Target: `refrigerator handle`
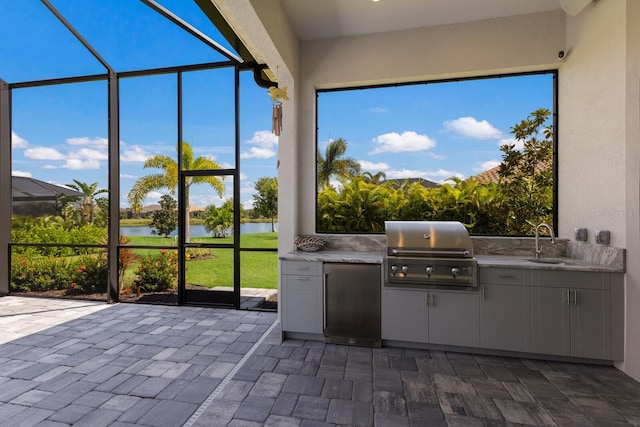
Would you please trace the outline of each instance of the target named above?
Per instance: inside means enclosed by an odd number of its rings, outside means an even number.
[[[323,330],[324,332],[327,328],[327,289],[328,273],[325,273],[323,278],[322,291],[322,302],[323,308],[322,312],[323,318]]]

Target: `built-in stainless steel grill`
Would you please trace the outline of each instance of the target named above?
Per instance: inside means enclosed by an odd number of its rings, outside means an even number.
[[[466,229],[462,223],[453,221],[386,221],[386,228],[385,285],[406,287],[419,286],[440,288],[477,290],[477,262],[473,256],[473,248],[471,239]]]

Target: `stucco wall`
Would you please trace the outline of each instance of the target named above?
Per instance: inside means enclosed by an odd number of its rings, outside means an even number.
[[[626,107],[626,209],[629,214],[626,217],[627,253],[626,298],[627,302],[626,319],[626,335],[625,362],[621,367],[631,376],[640,381],[640,311],[636,308],[640,300],[640,264],[634,261],[640,259],[640,105],[640,25],[640,2],[633,0],[627,1],[626,29],[627,50]]]
[[[297,83],[299,101],[298,142],[299,187],[298,198],[298,227],[301,233],[313,233],[315,229],[315,178],[314,174],[316,158],[315,143],[315,89],[321,88],[343,87],[391,82],[412,81],[469,76],[487,75],[510,72],[553,69],[558,67],[557,52],[565,48],[565,20],[563,12],[557,11],[461,24],[302,43],[300,55],[300,78]]]
[[[640,266],[636,261],[640,256],[640,180],[639,176],[640,94],[640,30],[637,24],[640,20],[640,1],[600,0],[586,8],[580,15],[567,18],[567,44],[569,51],[566,63],[560,68],[560,142],[560,193],[560,229],[569,231],[578,225],[591,229],[609,229],[612,233],[612,245],[626,248],[627,254],[625,329],[625,361],[618,367],[640,381],[640,313],[636,308],[640,298]]]
[[[592,4],[576,17],[567,17],[567,58],[559,73],[559,145],[558,149],[559,169],[559,230],[562,237],[572,238],[574,227],[585,227],[589,229],[590,241],[594,243],[595,229],[611,230],[611,246],[625,247],[626,240],[625,169],[626,116],[625,111],[626,53],[625,2],[617,0],[604,0]]]

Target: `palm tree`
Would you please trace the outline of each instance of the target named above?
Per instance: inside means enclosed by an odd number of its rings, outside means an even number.
[[[104,188],[97,189],[98,182],[96,182],[89,184],[73,179],[76,184],[66,184],[66,186],[75,190],[83,193],[83,199],[80,205],[81,218],[83,222],[88,222],[92,223],[94,218],[95,198],[98,194],[108,193],[108,190]]]
[[[143,168],[161,168],[163,172],[146,175],[137,180],[128,194],[128,201],[133,212],[137,214],[141,211],[143,199],[152,191],[164,188],[168,189],[171,195],[175,195],[178,184],[178,162],[167,155],[153,155],[144,162]],[[201,156],[194,158],[193,151],[189,143],[182,141],[182,170],[211,170],[220,168],[219,164],[207,157]],[[184,198],[186,207],[189,207],[189,190],[191,185],[205,183],[210,185],[221,198],[224,192],[224,185],[219,177],[211,176],[190,176],[185,179]],[[189,217],[185,216],[185,241],[189,242]]]
[[[386,175],[384,171],[380,171],[374,174],[373,173],[369,171],[365,171],[362,175],[363,179],[364,177],[365,182],[377,185],[379,184],[386,179]]]
[[[359,163],[354,158],[342,158],[346,152],[347,148],[347,141],[342,138],[337,139],[329,142],[324,157],[318,149],[317,158],[317,163],[318,185],[319,189],[325,188],[329,186],[331,177],[335,175],[336,177],[346,178],[360,173],[361,167]]]

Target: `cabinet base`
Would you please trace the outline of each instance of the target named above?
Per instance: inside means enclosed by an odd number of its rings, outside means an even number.
[[[550,361],[577,363],[613,366],[617,361],[613,360],[584,358],[557,355],[522,352],[473,347],[465,347],[437,344],[433,344],[392,340],[383,340],[383,347],[399,347],[452,352],[475,354],[482,355],[510,357]]]
[[[382,339],[368,338],[349,337],[335,336],[325,336],[325,342],[327,343],[343,345],[348,345],[364,347],[381,348],[382,346]]]

